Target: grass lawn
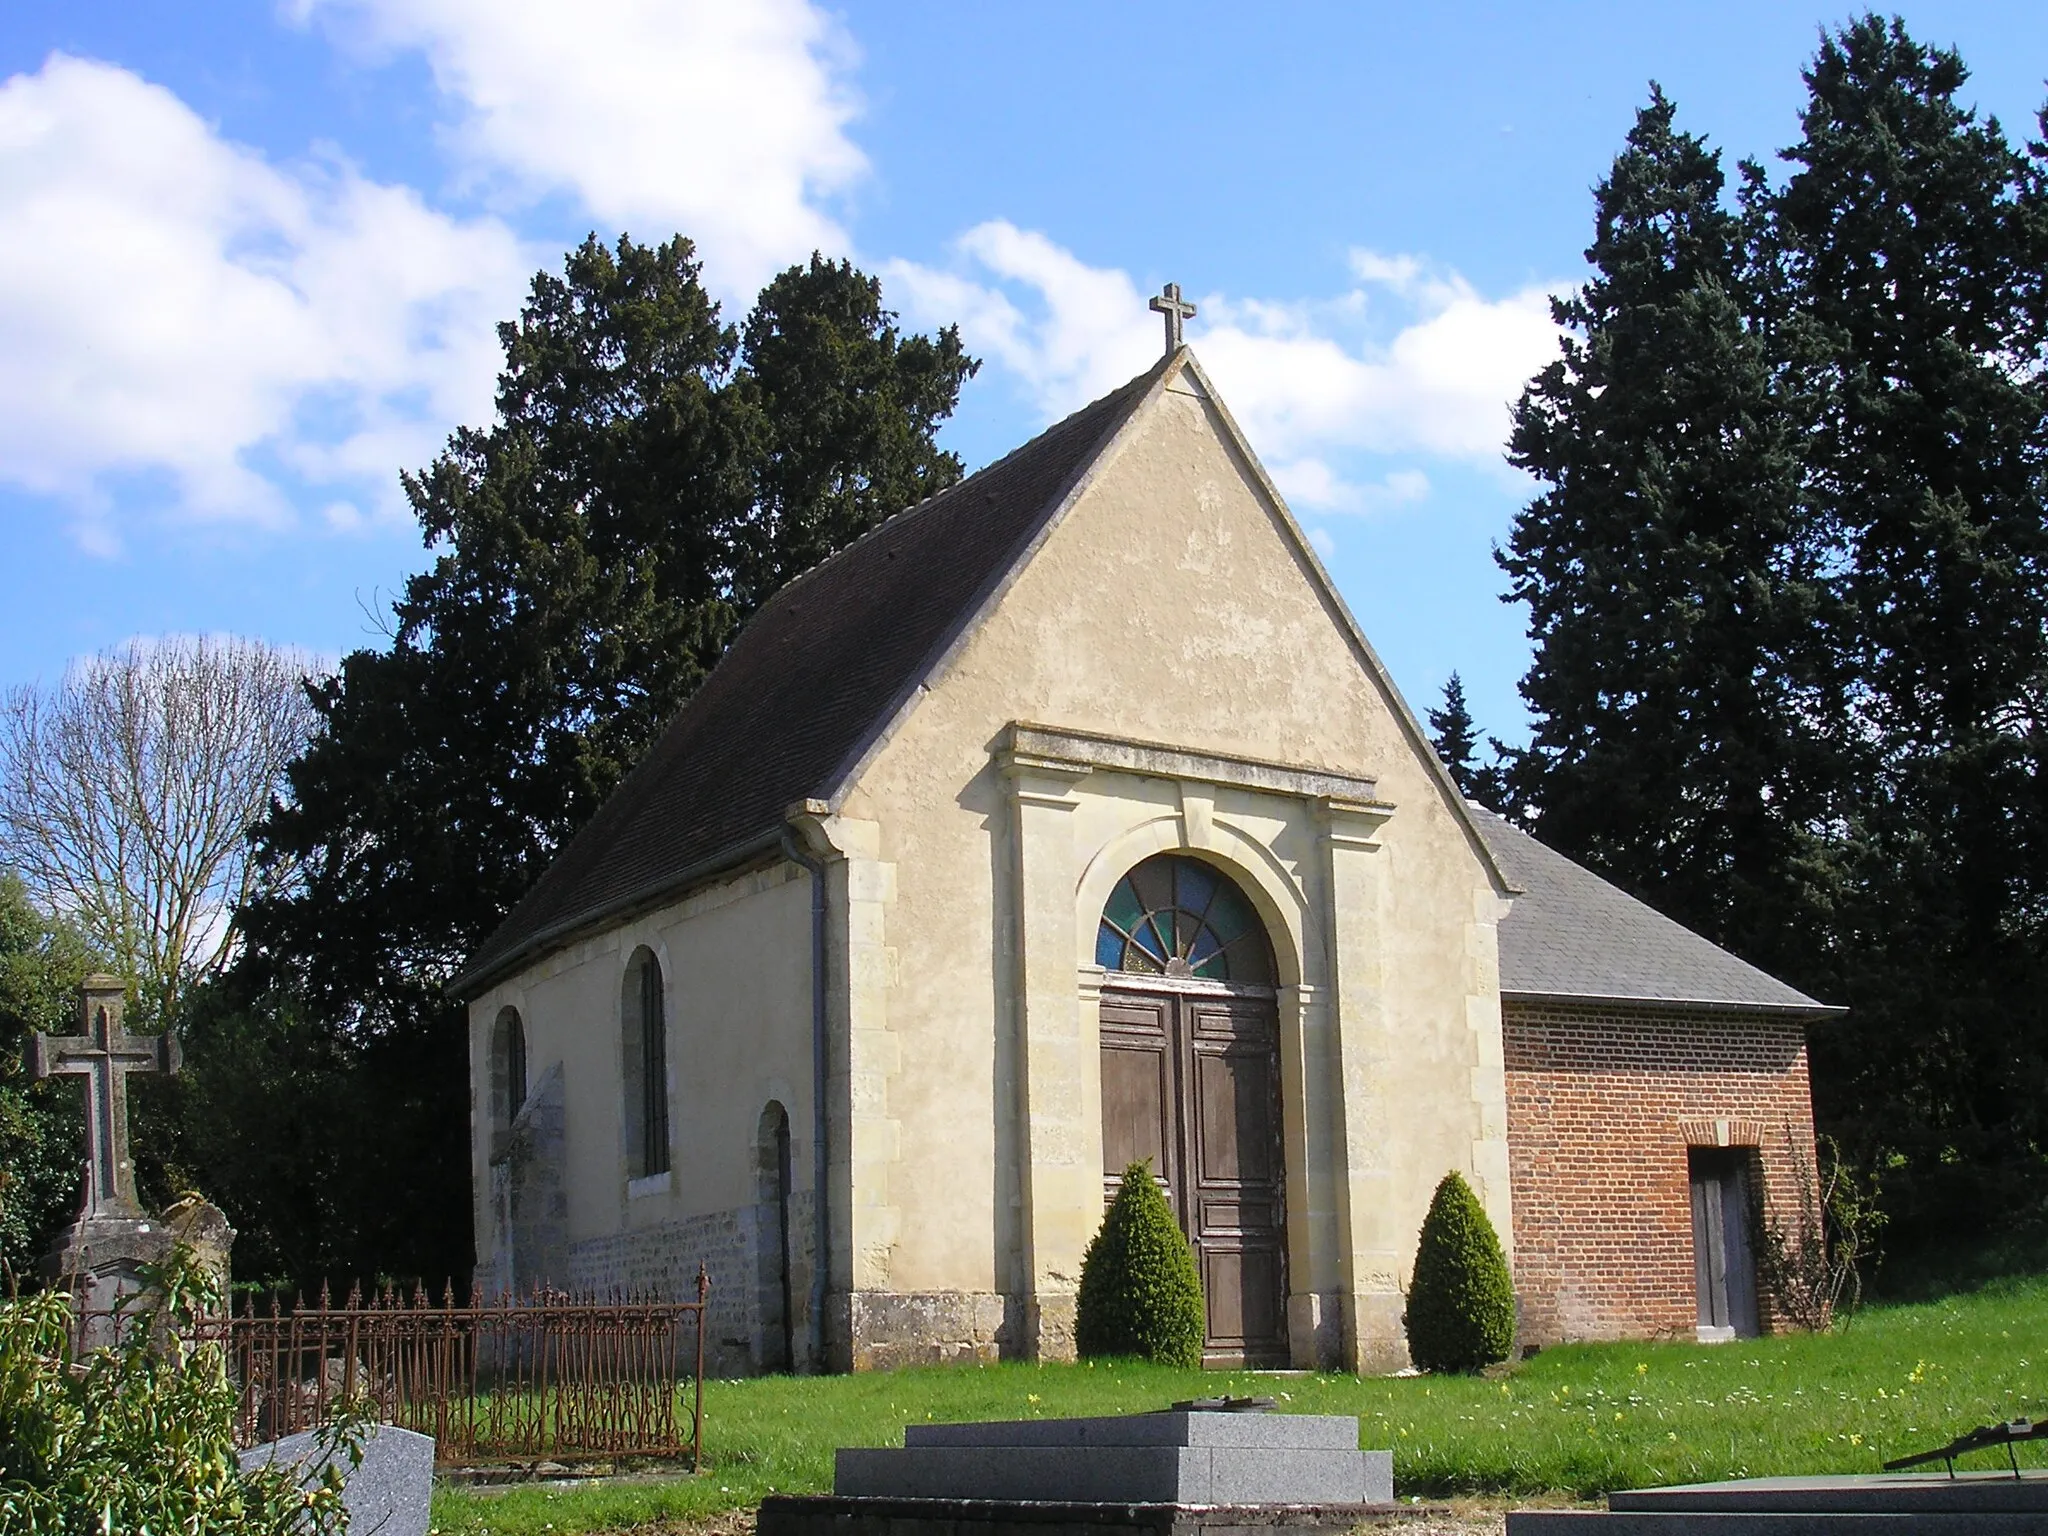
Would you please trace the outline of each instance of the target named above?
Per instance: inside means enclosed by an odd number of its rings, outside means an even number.
[[[560,1488],[526,1486],[495,1494],[445,1490],[436,1495],[435,1527],[444,1536],[560,1536],[752,1507],[767,1493],[829,1491],[835,1446],[900,1444],[904,1423],[1128,1413],[1214,1393],[1276,1395],[1285,1411],[1358,1415],[1363,1446],[1394,1449],[1397,1493],[1437,1497],[1472,1492],[1596,1496],[1617,1488],[1741,1476],[1877,1470],[1882,1460],[1934,1445],[1983,1422],[2048,1414],[2048,1277],[2002,1283],[1941,1302],[1867,1309],[1842,1332],[1706,1346],[1679,1343],[1572,1346],[1543,1352],[1500,1379],[1186,1372],[1134,1364],[941,1368],[830,1378],[774,1378],[706,1384],[706,1471],[697,1478]],[[2039,1445],[2022,1448],[2022,1464],[2048,1465]],[[1998,1465],[1982,1452],[1965,1465]]]

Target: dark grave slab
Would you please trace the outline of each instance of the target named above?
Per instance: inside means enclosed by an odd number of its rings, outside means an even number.
[[[2048,1473],[2000,1471],[1949,1475],[1913,1473],[1755,1479],[1618,1492],[1609,1496],[1607,1511],[1538,1511],[1509,1513],[1507,1536],[1734,1536],[1838,1536],[1852,1532],[1867,1536],[1914,1532],[1935,1536],[2048,1536]]]

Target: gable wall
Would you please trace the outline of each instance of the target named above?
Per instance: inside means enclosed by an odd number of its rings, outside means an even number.
[[[1796,1017],[1510,999],[1503,1007],[1513,1192],[1515,1275],[1524,1341],[1537,1344],[1644,1336],[1693,1337],[1697,1320],[1687,1147],[1725,1145],[1755,1149],[1763,1177],[1766,1216],[1796,1230],[1809,1218],[1814,1140],[1805,1032]],[[1770,1326],[1770,1298],[1760,1297]]]
[[[1369,960],[1395,1048],[1372,1066],[1378,1091],[1413,1110],[1396,1126],[1351,1126],[1393,1149],[1369,1191],[1373,1221],[1394,1234],[1373,1273],[1340,1278],[1331,1248],[1343,1159],[1330,1117],[1293,1128],[1312,1163],[1314,1220],[1315,1274],[1295,1273],[1293,1289],[1351,1287],[1395,1297],[1433,1184],[1449,1168],[1465,1171],[1508,1227],[1494,931],[1502,906],[1445,795],[1360,661],[1298,550],[1274,519],[1204,403],[1170,391],[1136,421],[1128,440],[860,778],[842,812],[879,827],[880,858],[891,868],[885,985],[871,1003],[890,1043],[867,1103],[871,1156],[855,1151],[856,1201],[869,1200],[854,1285],[888,1291],[1017,1291],[1033,1281],[1023,1274],[1019,1054],[1012,987],[1016,925],[1013,808],[992,754],[1013,719],[1376,778],[1380,798],[1396,806],[1376,858],[1382,894]],[[1314,807],[1302,798],[1224,791],[1194,817],[1242,854],[1241,884],[1268,882],[1275,921],[1292,909],[1297,932],[1275,931],[1286,980],[1311,983],[1294,1004],[1329,998],[1331,950],[1347,940],[1325,931],[1327,852]],[[1099,772],[1075,785],[1071,843],[1058,851],[1078,879],[1114,844],[1125,863],[1191,836],[1179,784]],[[1099,1111],[1087,1097],[1095,1071],[1092,1033],[1076,1051],[1076,1189],[1099,1176]],[[1074,907],[1076,970],[1085,971],[1101,896]],[[1296,1073],[1329,1068],[1311,1028]],[[1121,868],[1091,875],[1104,892]]]

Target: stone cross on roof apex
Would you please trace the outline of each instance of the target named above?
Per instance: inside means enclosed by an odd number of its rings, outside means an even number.
[[[1197,306],[1182,299],[1180,286],[1175,281],[1164,284],[1162,294],[1149,300],[1149,308],[1163,316],[1165,325],[1165,352],[1170,356],[1183,345],[1183,321],[1197,315]]]

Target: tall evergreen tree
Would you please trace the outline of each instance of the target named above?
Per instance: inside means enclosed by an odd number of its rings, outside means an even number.
[[[1539,810],[1541,836],[1682,920],[1767,963],[1779,961],[1791,914],[1811,902],[1807,828],[1826,801],[1830,778],[1810,723],[1818,676],[1809,636],[1823,597],[1797,497],[1797,463],[1788,420],[1774,399],[1771,357],[1746,315],[1745,218],[1727,204],[1718,152],[1676,127],[1673,103],[1654,87],[1608,177],[1597,186],[1591,281],[1553,306],[1565,336],[1561,356],[1531,383],[1516,408],[1509,458],[1546,486],[1517,518],[1500,562],[1510,577],[1509,599],[1528,603],[1536,658],[1521,687],[1536,719],[1532,744],[1512,765],[1515,797]]]
[[[895,510],[958,479],[961,465],[934,438],[974,366],[951,328],[934,337],[901,334],[870,277],[819,257],[772,280],[740,328],[722,323],[687,240],[608,248],[593,238],[569,255],[562,274],[539,273],[519,319],[499,327],[505,360],[492,426],[458,430],[441,458],[403,483],[435,562],[396,601],[389,648],[354,652],[314,694],[321,727],[259,835],[258,854],[281,878],[245,911],[249,948],[218,1038],[229,1042],[267,1012],[299,1038],[307,1016],[351,1041],[353,1082],[380,1101],[382,1131],[356,1155],[389,1168],[380,1202],[332,1216],[344,1232],[292,1246],[433,1276],[468,1265],[464,1012],[441,988],[689,697],[740,623],[778,584]]]
[[[1895,1244],[1969,1233],[2039,1195],[2048,1154],[2048,765],[2048,147],[2017,148],[1960,99],[1968,74],[1954,53],[1917,44],[1898,21],[1866,16],[1823,38],[1783,184],[1752,163],[1732,209],[1712,157],[1654,95],[1598,197],[1593,282],[1557,310],[1568,340],[1518,408],[1512,456],[1543,482],[1502,559],[1538,647],[1524,690],[1536,716],[1535,740],[1514,771],[1547,839],[1804,988],[1854,1008],[1846,1027],[1816,1032],[1815,1093],[1823,1122],[1885,1175]]]
[[[2048,696],[2048,409],[2041,295],[2048,243],[2040,148],[2030,157],[1960,100],[1968,73],[1956,53],[1916,43],[1899,21],[1866,16],[1825,39],[1810,69],[1801,141],[1784,154],[1794,171],[1770,205],[1784,287],[1798,300],[1784,332],[1788,384],[1804,408],[1805,497],[1836,551],[1844,604],[1830,633],[1852,690],[1857,796],[1850,821],[1854,864],[1834,992],[1857,1009],[1854,1029],[1824,1043],[1818,1085],[1828,1117],[1896,1165],[1904,1204],[1942,1220],[1974,1221],[2013,1193],[1996,1168],[2037,1178],[2048,1150],[2048,1010],[2042,1005],[2048,890],[2048,803],[2042,745]]]
[[[1432,735],[1432,745],[1462,792],[1471,794],[1471,780],[1478,767],[1476,759],[1476,733],[1460,675],[1454,670],[1444,685],[1442,706],[1428,710],[1427,719]]]
[[[1478,731],[1469,708],[1461,676],[1454,670],[1444,685],[1442,706],[1427,711],[1433,746],[1462,795],[1500,811],[1511,809],[1501,760],[1505,751],[1498,739],[1488,738],[1496,760],[1483,766],[1478,759]]]

